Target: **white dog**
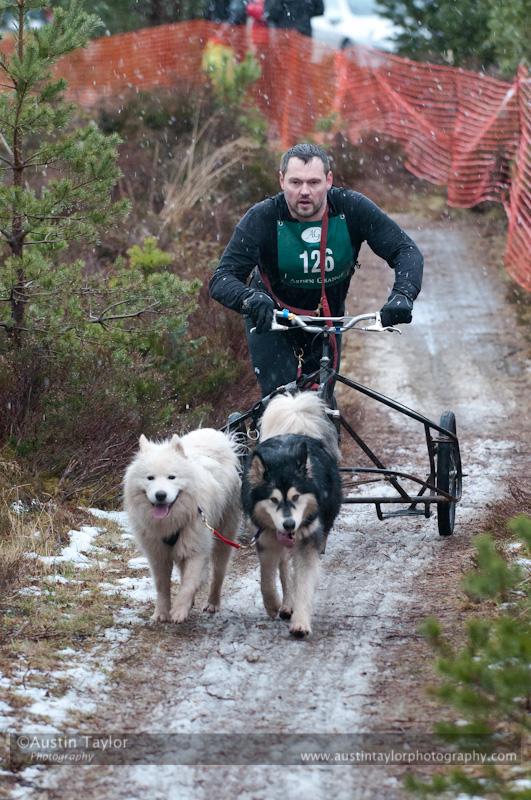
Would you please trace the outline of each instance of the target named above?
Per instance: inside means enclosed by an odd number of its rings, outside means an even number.
[[[210,559],[213,564],[212,582],[206,610],[213,612],[219,610],[222,584],[233,548],[216,537],[204,521],[232,542],[236,539],[240,522],[240,481],[238,469],[237,445],[222,432],[206,428],[194,431],[181,438],[176,435],[164,442],[152,442],[142,435],[139,441],[139,450],[126,471],[124,479],[124,503],[137,544],[147,557],[156,587],[157,599],[152,621],[181,622],[188,616],[198,590],[206,575]],[[171,574],[174,562],[180,570],[180,587],[172,606],[170,600]]]

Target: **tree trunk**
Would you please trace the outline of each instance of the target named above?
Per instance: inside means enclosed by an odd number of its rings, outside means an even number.
[[[19,346],[21,339],[21,328],[23,323],[26,303],[28,298],[25,292],[25,277],[22,264],[23,248],[23,217],[15,212],[13,216],[10,243],[12,255],[20,258],[21,265],[17,271],[17,283],[13,288],[11,295],[11,313],[14,323],[14,339]],[[14,128],[13,151],[13,187],[22,187],[24,167],[23,162],[23,152],[20,129],[16,124]],[[23,61],[24,53],[23,46],[24,24],[23,8],[19,8],[19,36],[17,44],[19,59]],[[18,103],[22,105],[22,98],[18,97]]]

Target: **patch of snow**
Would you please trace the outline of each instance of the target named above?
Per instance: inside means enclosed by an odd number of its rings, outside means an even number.
[[[129,560],[128,565],[131,569],[149,569],[149,564],[147,558],[144,556],[140,556]]]
[[[43,774],[43,767],[31,766],[24,769],[24,784],[11,788],[10,792],[10,800],[31,800],[36,797],[37,787]]]
[[[21,500],[17,500],[11,504],[11,508],[14,513],[18,514],[22,514],[30,512],[30,507]]]
[[[107,692],[108,679],[107,670],[112,668],[113,660],[112,655],[105,654],[105,669],[101,668],[97,648],[88,657],[71,648],[64,648],[56,654],[67,662],[59,660],[60,666],[49,675],[50,682],[42,687],[32,686],[30,679],[33,674],[41,674],[38,670],[21,670],[10,679],[0,674],[0,687],[22,694],[31,701],[15,718],[9,705],[4,702],[0,702],[0,728],[8,732],[14,732],[23,725],[36,733],[58,732],[62,730],[74,711],[92,714]],[[102,583],[101,588],[111,593],[120,592],[126,594],[128,602],[136,603],[136,607],[120,609],[115,616],[115,627],[106,630],[104,635],[107,640],[117,644],[127,640],[134,625],[143,621],[138,615],[138,603],[152,601],[154,592],[152,579],[147,577],[122,578],[116,584]],[[96,537],[102,532],[96,527],[84,526],[79,530],[69,530],[70,541],[57,556],[44,557],[33,553],[29,555],[49,564],[68,563],[75,567],[84,567],[95,562],[90,559],[89,554],[102,549],[95,546]],[[55,679],[71,684],[71,688],[60,697],[56,697],[50,689]],[[53,573],[43,578],[49,584],[78,582]],[[125,515],[103,512],[98,516],[115,518],[120,524],[125,522]],[[39,769],[32,767],[24,770],[24,779],[31,781],[31,774],[41,774]],[[30,586],[22,590],[21,594],[32,595],[41,593],[39,587]],[[18,787],[11,796],[22,800],[26,795],[25,787]],[[144,566],[142,557],[135,566],[139,570]],[[129,533],[124,533],[124,538],[131,539]]]
[[[140,602],[148,602],[153,601],[155,594],[155,588],[151,576],[140,576],[135,578],[127,577],[120,578],[116,582],[120,588],[126,591],[129,599]]]
[[[56,574],[51,575],[46,575],[43,580],[48,583],[56,583],[65,584],[71,582],[73,582],[72,579],[68,579],[63,576]]]
[[[138,615],[138,609],[125,607],[115,612],[114,617],[115,625],[133,625],[140,624],[145,625],[146,623],[145,619]],[[107,629],[111,631],[115,629]]]
[[[24,707],[25,727],[31,726],[31,731],[35,733],[59,732],[72,711],[81,710],[88,713],[95,710],[106,692],[107,674],[98,667],[95,658],[83,659],[77,654],[72,664],[66,664],[54,674],[61,680],[72,684],[72,688],[60,697],[54,696],[47,686],[39,687],[30,685],[29,679],[33,673],[40,674],[38,670],[32,670],[16,673],[10,685],[14,691],[23,693],[25,698],[33,701]],[[0,725],[10,733],[15,732],[12,719],[6,726],[1,718]]]
[[[93,543],[96,536],[100,533],[100,529],[90,526],[83,526],[79,531],[75,530],[69,531],[70,539],[70,543],[67,547],[63,548],[60,554],[56,556],[41,556],[40,559],[43,563],[50,564],[54,564],[62,562],[69,562],[76,568],[86,567],[92,561],[86,554],[93,549]]]
[[[105,633],[105,638],[109,641],[119,643],[125,642],[129,638],[131,634],[131,630],[127,628],[120,628],[114,627],[106,630]]]
[[[93,516],[109,520],[117,524],[127,532],[131,532],[127,513],[123,511],[107,511],[94,508],[89,508],[88,510]]]
[[[466,793],[460,793],[456,798],[455,796],[455,800],[487,800],[486,798],[477,796],[476,795],[472,796]]]

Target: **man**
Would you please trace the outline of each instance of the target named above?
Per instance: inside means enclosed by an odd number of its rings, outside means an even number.
[[[264,7],[264,17],[267,22],[277,28],[285,29],[289,30],[294,29],[305,36],[312,37],[311,18],[317,16],[324,14],[324,7],[323,0],[265,0]]]
[[[288,308],[296,313],[338,317],[344,314],[346,297],[363,240],[396,271],[393,289],[381,312],[382,325],[386,326],[411,322],[413,302],[421,289],[423,257],[415,244],[400,227],[367,198],[357,192],[333,186],[333,177],[326,152],[314,145],[302,144],[289,149],[282,157],[279,176],[282,192],[252,207],[238,224],[210,282],[211,296],[223,305],[244,315],[251,359],[264,396],[296,378],[300,367],[307,375],[319,369],[319,348],[314,348],[313,336],[298,328],[284,332],[270,331],[274,308]],[[340,336],[336,336],[336,367],[339,371]],[[321,244],[321,232],[326,229],[326,233]]]

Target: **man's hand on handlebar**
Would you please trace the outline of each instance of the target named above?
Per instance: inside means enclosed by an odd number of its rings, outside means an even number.
[[[265,293],[256,291],[244,301],[242,310],[250,316],[256,329],[256,333],[259,334],[271,330],[273,319],[273,314],[275,307],[274,301]]]
[[[353,317],[346,316],[336,317],[322,317],[302,315],[298,315],[285,309],[280,310],[276,309],[272,300],[269,296],[261,292],[256,292],[243,303],[242,311],[251,317],[255,327],[251,328],[251,332],[262,333],[269,331],[287,331],[297,327],[311,334],[318,334],[327,332],[338,334],[351,330],[371,332],[391,332],[402,333],[399,329],[383,322],[383,316],[378,312],[374,312],[363,314]],[[357,327],[359,323],[367,323]],[[401,319],[403,322],[411,320]],[[411,319],[411,310],[408,315]]]
[[[412,315],[413,301],[404,295],[397,293],[392,293],[387,302],[382,308],[380,313],[382,326],[385,328],[398,324],[404,324],[412,322]]]
[[[275,331],[287,331],[296,327],[312,334],[318,334],[326,332],[338,334],[351,330],[371,332],[391,332],[402,333],[398,328],[389,326],[382,326],[379,312],[374,312],[363,314],[353,317],[346,316],[336,317],[321,317],[302,315],[298,315],[285,309],[281,310],[274,309],[273,318],[270,330]],[[359,323],[367,323],[357,327]]]

